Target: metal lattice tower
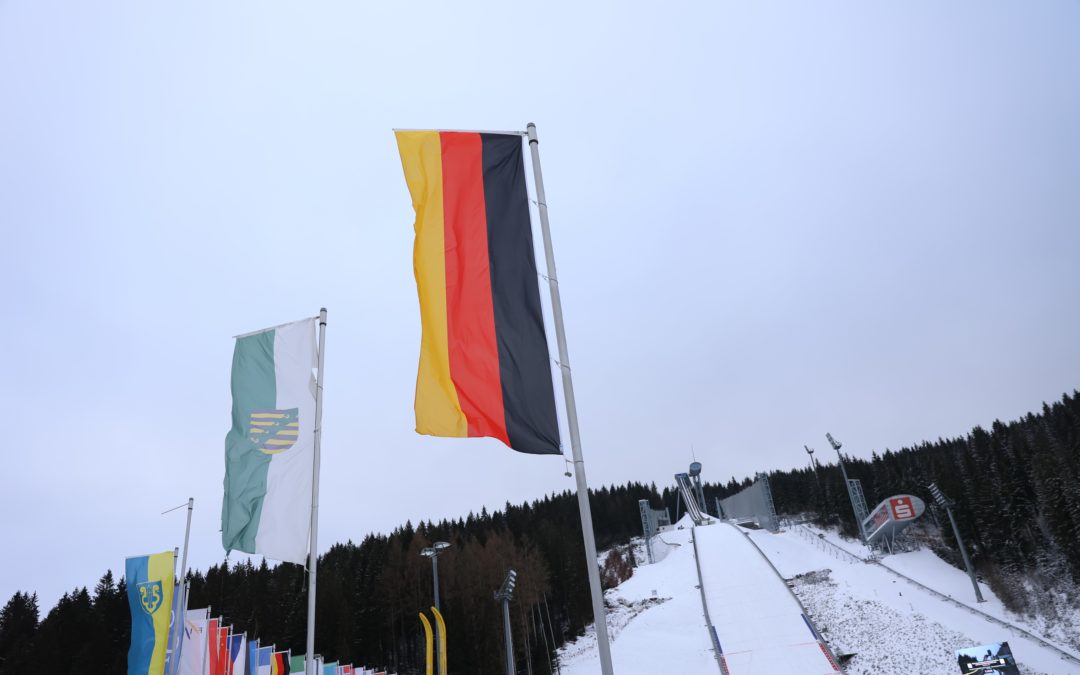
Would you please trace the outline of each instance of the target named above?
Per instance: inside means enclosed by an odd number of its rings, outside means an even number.
[[[646,547],[648,563],[653,565],[654,561],[654,556],[652,544],[652,535],[654,529],[651,522],[652,511],[650,506],[648,500],[643,499],[639,501],[639,506],[642,524]]]
[[[847,485],[849,494],[858,522],[860,532],[863,532],[863,524],[869,516],[869,512],[860,480],[856,479],[847,479]]]
[[[771,487],[767,475],[763,473],[758,473],[756,479],[761,482],[770,521],[766,528],[772,531],[776,531],[778,527],[778,521],[771,491]]]

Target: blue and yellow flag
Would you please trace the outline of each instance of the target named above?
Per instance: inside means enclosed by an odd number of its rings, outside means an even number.
[[[126,582],[131,615],[131,642],[128,655],[128,675],[163,675],[164,671],[174,587],[174,551],[126,559]]]

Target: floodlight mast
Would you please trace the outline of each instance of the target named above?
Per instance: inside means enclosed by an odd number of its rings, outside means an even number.
[[[816,484],[820,490],[820,479],[818,475],[817,468],[817,463],[814,457],[814,449],[809,448],[808,446],[804,444],[804,448],[809,456],[810,462],[810,466],[811,470],[814,475]]]
[[[512,597],[514,589],[516,585],[516,570],[510,569],[499,590],[494,593],[495,600],[502,603],[503,608],[504,630],[507,671],[507,675],[515,675],[511,629],[509,610],[509,603]]]
[[[849,479],[840,449],[843,445],[833,437],[828,431],[826,436],[829,443],[837,453],[845,484],[854,513],[857,529],[864,544],[868,544],[863,525],[865,519],[868,515],[864,497],[861,488],[861,483]]]
[[[437,561],[440,554],[450,547],[450,543],[443,541],[436,541],[432,546],[423,548],[419,553],[423,556],[431,559],[433,572],[433,588],[434,606],[437,611],[441,611],[439,594],[438,567]],[[440,653],[441,646],[439,643],[440,638],[437,634],[435,647],[436,653]],[[439,675],[446,675],[443,671],[443,667],[440,660],[439,667]]]
[[[981,603],[985,601],[978,585],[974,571],[963,540],[961,536],[951,508],[954,503],[944,495],[935,483],[930,483],[928,487],[936,503],[945,509],[949,519],[969,577],[975,592],[977,602]]]
[[[840,451],[842,444],[834,439],[827,431],[826,436],[828,441],[833,448],[837,453],[845,481],[848,479],[845,466],[843,462],[843,458]]]

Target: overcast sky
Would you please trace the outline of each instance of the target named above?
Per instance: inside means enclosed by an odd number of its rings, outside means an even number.
[[[824,451],[829,430],[856,456],[967,432],[973,425],[1018,418],[1080,385],[1080,3],[1056,2],[732,3],[532,3],[528,5],[462,3],[74,2],[0,0],[0,279],[6,328],[0,332],[0,403],[8,431],[0,476],[0,603],[17,590],[38,590],[45,610],[66,590],[94,583],[105,570],[122,571],[125,556],[171,549],[183,540],[183,512],[158,513],[195,497],[190,563],[202,569],[224,558],[219,533],[233,335],[328,311],[320,549],[405,522],[458,516],[574,487],[560,458],[519,455],[490,440],[431,439],[414,434],[412,404],[420,331],[411,261],[413,215],[391,128],[516,129],[537,122],[590,485],[640,480],[664,484],[688,464],[692,445],[709,481],[804,464],[803,443]]]

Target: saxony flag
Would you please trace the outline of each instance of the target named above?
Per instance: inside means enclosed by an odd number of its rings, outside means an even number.
[[[307,559],[311,508],[315,418],[315,378],[312,370],[317,366],[315,335],[316,318],[311,318],[237,337],[235,345],[232,372],[232,427],[226,438],[226,469],[222,515],[222,539],[225,550],[262,554],[273,559],[301,564]]]

